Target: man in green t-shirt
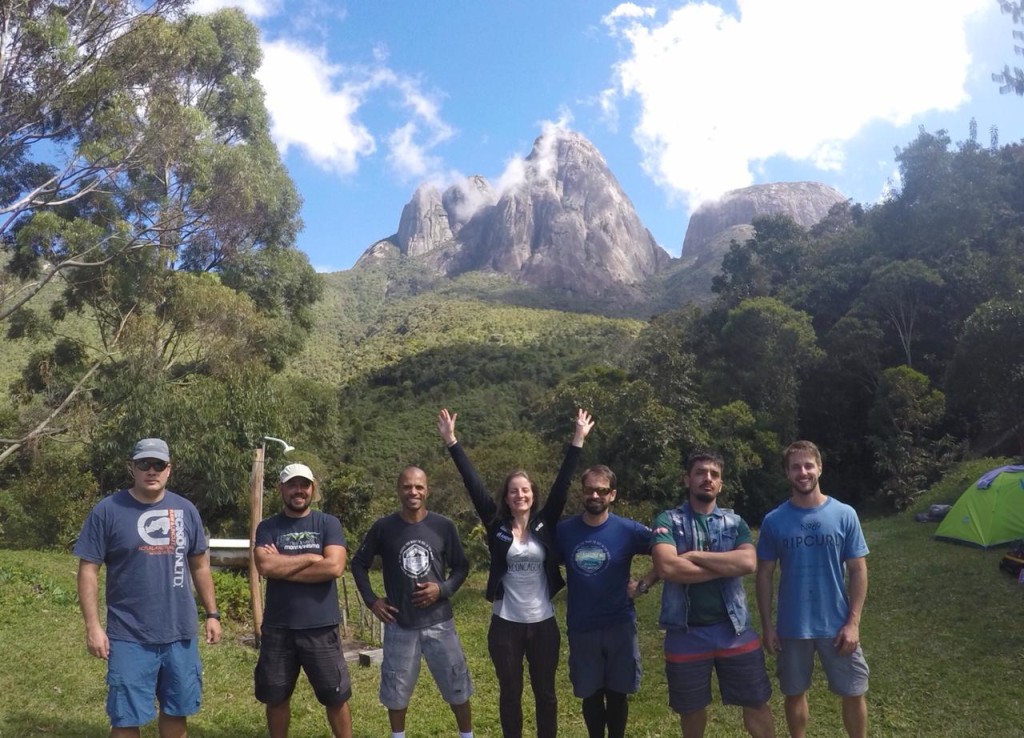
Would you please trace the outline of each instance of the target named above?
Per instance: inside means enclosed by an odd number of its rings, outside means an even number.
[[[771,690],[760,640],[751,623],[742,577],[756,571],[756,555],[749,527],[734,511],[717,507],[716,500],[722,489],[723,458],[717,451],[700,451],[689,456],[683,481],[689,495],[682,505],[657,515],[653,527],[656,533],[652,556],[656,572],[664,583],[660,622],[665,631],[665,655],[670,707],[679,714],[683,738],[702,738],[707,722],[706,706],[711,702],[711,669],[717,671],[723,703],[742,706],[744,726],[753,738],[774,737],[774,723],[768,704]]]

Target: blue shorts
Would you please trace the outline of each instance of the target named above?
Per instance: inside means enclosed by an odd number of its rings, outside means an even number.
[[[572,631],[568,632],[569,650],[569,674],[576,698],[585,699],[604,689],[624,694],[631,694],[638,691],[642,674],[636,621],[628,620],[595,630],[580,632]]]
[[[182,717],[197,713],[201,704],[202,678],[197,638],[165,644],[150,645],[111,639],[107,675],[108,694],[106,708],[113,728],[142,726],[156,718],[155,700],[159,701],[160,711],[169,716]]]
[[[381,668],[380,702],[390,710],[401,710],[407,707],[419,675],[421,658],[425,659],[443,699],[451,705],[462,705],[468,701],[473,692],[473,688],[464,652],[454,626],[454,621],[450,619],[421,629],[405,629],[395,623],[384,624],[383,657]]]
[[[717,673],[723,704],[747,707],[758,707],[768,702],[771,695],[771,688],[759,637],[752,628],[738,635],[730,622],[705,626],[691,626],[687,630],[671,629],[666,632],[665,641],[666,674],[669,691],[669,705],[675,712],[685,715],[702,709],[712,702],[711,677],[713,667]]]
[[[868,691],[869,669],[860,646],[849,656],[840,656],[832,638],[812,638],[808,639],[780,639],[781,649],[777,658],[777,672],[781,691],[788,696],[801,695],[811,687],[814,654],[817,653],[826,674],[830,691],[840,696],[847,697],[861,696]]]

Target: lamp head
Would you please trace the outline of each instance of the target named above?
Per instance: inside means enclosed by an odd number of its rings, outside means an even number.
[[[262,440],[265,442],[272,441],[281,444],[283,448],[283,453],[288,453],[296,448],[282,439],[274,437],[268,436],[264,436]]]

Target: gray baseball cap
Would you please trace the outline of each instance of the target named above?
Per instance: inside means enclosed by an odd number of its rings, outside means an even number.
[[[161,439],[157,438],[146,438],[137,442],[133,448],[131,457],[133,461],[140,459],[148,458],[161,460],[166,462],[170,461],[169,449],[167,443]]]

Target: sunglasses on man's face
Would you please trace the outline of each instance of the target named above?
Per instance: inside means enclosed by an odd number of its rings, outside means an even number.
[[[144,472],[152,470],[159,472],[165,471],[169,463],[161,460],[142,459],[133,462],[136,469]]]

